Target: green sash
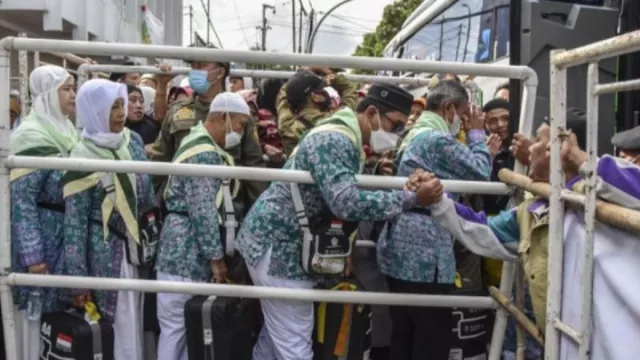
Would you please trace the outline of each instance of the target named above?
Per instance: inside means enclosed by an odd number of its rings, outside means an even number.
[[[110,232],[108,226],[108,222],[114,210],[117,210],[123,220],[128,234],[136,243],[140,245],[138,221],[136,174],[130,174],[99,172],[93,173],[89,172],[67,171],[63,177],[63,192],[65,198],[87,190],[102,182],[107,194],[104,199],[101,207],[104,238],[105,242]],[[124,128],[124,141],[118,150],[112,151],[99,148],[88,140],[84,140],[78,143],[71,153],[71,157],[92,159],[131,160],[128,148],[131,135],[129,129]]]

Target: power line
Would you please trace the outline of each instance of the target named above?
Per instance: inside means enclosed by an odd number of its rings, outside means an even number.
[[[222,50],[223,46],[223,45],[219,36],[211,20],[210,14],[207,9],[207,7],[204,1],[205,0],[201,0],[201,3],[206,15],[208,23],[211,27],[218,41],[219,45]]]
[[[234,10],[237,20],[241,27],[244,27],[242,23],[236,3],[236,1],[234,0],[230,1],[232,2]],[[248,39],[244,30],[241,30],[245,43],[247,47],[251,47],[250,46]]]

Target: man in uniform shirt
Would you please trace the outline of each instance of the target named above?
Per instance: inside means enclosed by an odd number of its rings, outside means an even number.
[[[171,162],[183,138],[188,135],[191,128],[207,118],[210,105],[215,96],[224,91],[225,78],[229,75],[229,63],[194,61],[190,63],[192,70],[189,74],[189,84],[194,93],[191,98],[174,103],[168,111],[162,126],[161,132],[153,147],[153,153],[151,159],[155,161]],[[233,156],[236,164],[240,166],[253,167],[264,167],[263,154],[259,143],[254,119],[250,119],[245,128],[241,138],[237,144],[228,144],[227,152]],[[239,216],[243,216],[264,189],[267,183],[251,181],[242,181],[241,191],[235,199],[236,210]],[[158,177],[155,183],[157,189],[165,182],[166,177]],[[215,48],[212,44],[206,47]]]
[[[321,94],[317,90],[321,90],[328,85],[332,87],[339,93],[342,103],[355,110],[357,98],[357,89],[356,84],[348,81],[343,74],[334,72],[338,69],[316,67],[303,67],[300,72],[291,77],[287,83],[281,89],[276,101],[277,107],[278,124],[281,135],[285,153],[288,157],[298,143],[303,133],[312,128],[316,122],[330,114],[329,108],[330,98]]]

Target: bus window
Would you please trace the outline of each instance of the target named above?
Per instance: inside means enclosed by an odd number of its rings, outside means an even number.
[[[405,42],[403,58],[414,59],[465,62],[487,62],[493,60],[496,56],[489,50],[493,47],[489,45],[496,40],[500,42],[497,52],[501,56],[507,56],[508,33],[508,6],[509,0],[460,0],[444,11]],[[498,39],[492,38],[492,28],[498,28]],[[501,19],[503,13],[507,18],[499,20],[494,24],[493,18]],[[501,10],[499,15],[494,15],[499,10]]]

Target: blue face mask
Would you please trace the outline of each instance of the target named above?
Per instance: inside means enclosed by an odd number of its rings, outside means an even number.
[[[203,94],[207,92],[211,84],[207,78],[209,72],[202,70],[191,70],[188,74],[189,85],[193,91],[199,94]]]

